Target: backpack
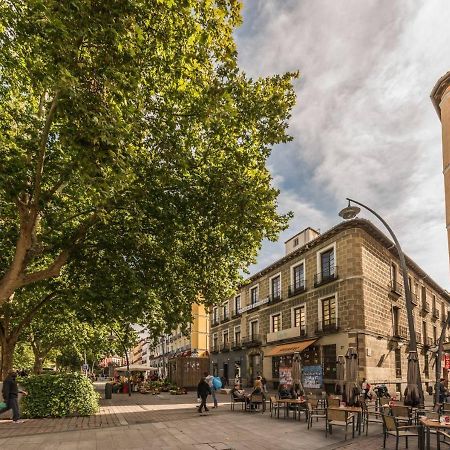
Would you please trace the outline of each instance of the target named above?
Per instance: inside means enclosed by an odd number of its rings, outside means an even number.
[[[219,377],[213,377],[212,383],[215,390],[221,389],[222,387],[222,383]]]

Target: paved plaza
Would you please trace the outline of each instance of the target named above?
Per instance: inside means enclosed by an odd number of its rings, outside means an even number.
[[[182,396],[172,396],[164,393],[157,396],[136,394],[130,396],[121,394],[113,395],[113,400],[101,400],[101,411],[96,416],[55,419],[30,419],[21,424],[14,424],[8,420],[0,420],[0,450],[53,449],[95,449],[99,450],[132,449],[179,449],[216,450],[233,449],[237,450],[264,449],[287,449],[326,450],[341,448],[348,450],[377,450],[382,448],[381,425],[371,425],[369,436],[362,436],[345,442],[342,429],[336,429],[331,437],[325,438],[324,421],[314,422],[312,430],[308,430],[304,421],[271,418],[268,411],[263,414],[258,412],[250,413],[241,411],[239,407],[233,412],[228,403],[228,396],[219,396],[219,408],[201,416],[196,410],[196,396],[193,392]],[[395,449],[395,440],[391,439],[386,448]],[[412,440],[409,448],[416,448],[416,442]],[[9,417],[7,412],[2,418]]]

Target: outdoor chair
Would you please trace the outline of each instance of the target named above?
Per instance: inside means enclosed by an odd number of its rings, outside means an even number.
[[[412,419],[411,410],[408,406],[400,405],[395,405],[391,407],[392,416],[396,418],[399,423],[403,425],[411,425],[412,423]]]
[[[443,416],[444,415],[449,415],[450,411],[450,403],[444,402],[441,408]]]
[[[389,435],[396,436],[396,450],[398,450],[399,442],[400,437],[404,437],[406,441],[406,448],[408,448],[408,438],[413,437],[417,437],[418,441],[418,448],[421,448],[421,427],[416,425],[402,425],[399,423],[397,418],[383,413],[382,417],[384,426],[383,429],[384,435],[383,444],[383,448],[386,448],[386,440]]]
[[[307,427],[309,430],[312,426],[313,418],[315,418],[317,422],[320,419],[326,419],[326,410],[317,407],[317,403],[315,407],[309,402],[307,402]]]
[[[339,407],[340,405],[340,400],[337,398],[328,398],[328,407]]]
[[[264,413],[265,409],[265,400],[262,394],[251,394],[246,404],[246,410],[250,412],[259,410],[260,408],[262,413]]]
[[[269,409],[270,407],[271,418],[276,413],[278,419],[279,419],[279,415],[280,409],[284,406],[280,403],[279,403],[275,396],[270,396],[270,402]]]
[[[328,434],[328,431],[331,436],[333,426],[340,426],[345,427],[345,440],[347,440],[347,435],[349,424],[352,428],[352,437],[355,438],[355,414],[349,412],[344,410],[332,409],[328,409],[326,416],[326,438]]]
[[[381,417],[381,413],[378,411],[373,411],[369,410],[369,408],[367,404],[363,399],[361,402],[362,413],[362,417],[361,418],[363,431],[365,430],[367,436],[368,432],[368,429],[369,423],[373,423],[382,424],[383,422]]]
[[[447,432],[438,429],[436,433],[437,435],[437,450],[440,450],[440,444],[444,443],[445,444],[448,446],[450,446],[450,434]],[[443,438],[442,440],[440,439]]]
[[[233,412],[235,409],[235,404],[238,403],[241,405],[241,409],[243,410],[245,406],[246,403],[245,398],[236,398],[231,392],[230,401],[230,408]]]

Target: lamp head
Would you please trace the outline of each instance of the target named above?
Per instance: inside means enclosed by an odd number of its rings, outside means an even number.
[[[349,202],[348,206],[343,209],[339,212],[339,216],[343,218],[345,220],[349,220],[355,218],[360,211],[361,211],[359,207],[355,206],[351,206],[350,201]]]

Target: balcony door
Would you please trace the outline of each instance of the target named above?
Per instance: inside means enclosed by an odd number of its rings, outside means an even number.
[[[336,323],[336,300],[334,296],[330,298],[324,299],[322,301],[322,330],[326,331],[335,327]]]

